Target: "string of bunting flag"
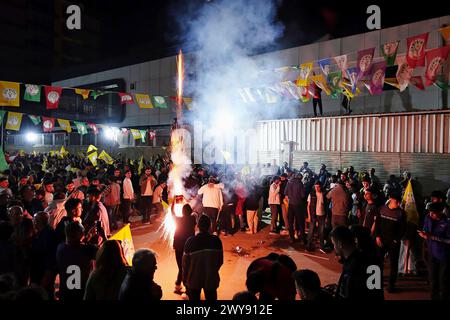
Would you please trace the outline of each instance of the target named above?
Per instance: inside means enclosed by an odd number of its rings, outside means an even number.
[[[375,47],[348,53],[330,58],[309,61],[299,65],[281,67],[266,71],[260,71],[260,75],[267,72],[273,77],[273,72],[278,73],[281,77],[271,84],[259,87],[246,87],[237,89],[238,94],[245,103],[264,102],[269,104],[278,102],[279,98],[295,99],[306,103],[315,92],[310,85],[314,84],[332,98],[337,98],[341,93],[351,98],[360,94],[365,86],[371,95],[381,94],[385,83],[403,91],[411,84],[421,90],[434,84],[443,90],[448,90],[450,86],[448,82],[439,80],[438,76],[441,68],[447,60],[450,49],[450,26],[436,30],[442,35],[445,45],[440,47],[427,50],[428,36],[431,31],[419,35],[408,37],[406,41],[407,50],[404,55],[397,54],[399,48],[400,40],[388,42],[378,47],[383,60],[374,62]],[[386,68],[398,65],[395,77],[391,78],[385,78]],[[357,54],[356,66],[350,67],[349,55]],[[425,67],[424,75],[413,75],[414,70],[420,67]],[[288,80],[289,72],[295,72],[295,80]],[[314,73],[314,69],[319,69],[319,74]]]
[[[154,130],[144,129],[117,128],[101,124],[95,124],[90,122],[72,121],[74,124],[78,134],[83,135],[87,134],[89,127],[95,134],[99,134],[99,129],[110,130],[112,135],[117,135],[120,133],[124,135],[131,133],[135,141],[140,139],[145,144],[147,137],[151,140],[155,139],[156,133]],[[43,133],[49,133],[54,130],[56,122],[58,123],[60,128],[68,133],[72,132],[71,120],[32,115],[27,115],[34,125],[42,124]],[[0,122],[2,122],[7,112],[7,118],[5,126],[5,130],[20,131],[24,113],[0,111]]]

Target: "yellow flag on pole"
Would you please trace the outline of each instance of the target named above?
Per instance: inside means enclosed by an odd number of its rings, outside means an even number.
[[[90,144],[87,150],[87,156],[90,161],[95,168],[97,165],[97,159],[98,155],[97,152],[97,148],[95,146],[91,145]]]
[[[130,224],[127,224],[115,234],[111,237],[110,236],[109,240],[117,240],[121,241],[121,243],[124,253],[125,257],[127,260],[129,265],[131,266],[132,264],[132,259],[135,252],[132,236],[130,226]]]
[[[103,150],[98,157],[98,159],[100,159],[104,161],[109,165],[113,164],[114,162],[114,161],[110,155],[108,154],[107,154],[105,150]]]
[[[409,180],[402,200],[402,206],[406,213],[407,219],[408,222],[417,225],[419,224],[419,215],[417,209],[412,187],[411,180]]]
[[[142,170],[144,166],[143,160],[143,156],[141,156],[139,163],[138,170],[138,174],[141,175]]]
[[[62,146],[60,150],[59,155],[63,158],[69,154],[69,152],[65,150],[64,146]]]

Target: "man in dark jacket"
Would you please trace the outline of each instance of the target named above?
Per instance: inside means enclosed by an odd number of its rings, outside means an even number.
[[[402,202],[401,195],[396,193],[389,194],[389,200],[388,204],[383,206],[380,208],[379,217],[375,222],[375,229],[376,243],[379,248],[381,261],[383,259],[386,253],[389,253],[390,265],[390,272],[388,292],[393,293],[395,290],[395,285],[398,274],[398,267],[400,247],[401,240],[405,234],[407,225],[406,214],[404,210],[400,208],[401,200]]]
[[[119,294],[119,300],[146,302],[156,301],[162,299],[162,291],[160,286],[153,281],[155,272],[157,268],[156,254],[149,249],[141,249],[136,251],[133,257],[132,262],[133,267],[125,277],[122,284]]]
[[[49,218],[48,214],[44,212],[37,212],[33,219],[35,234],[33,237],[31,251],[31,259],[30,282],[37,285],[41,286],[46,289],[49,299],[53,301],[54,295],[54,285],[56,274],[56,256],[57,240],[55,231],[50,226],[48,222]]]
[[[305,193],[305,189],[302,182],[302,174],[298,174],[289,181],[286,187],[285,195],[288,200],[288,213],[289,235],[292,242],[295,241],[294,230],[294,225],[297,232],[297,236],[302,239],[306,245],[305,224],[305,199],[306,195]]]
[[[183,259],[183,282],[186,287],[189,300],[200,300],[201,291],[203,288],[206,300],[217,301],[217,290],[220,281],[219,270],[223,263],[223,248],[221,240],[216,236],[210,234],[209,230],[211,223],[210,219],[207,215],[202,215],[198,222],[199,233],[188,239],[185,245]]]
[[[419,235],[427,241],[429,253],[429,269],[431,288],[431,298],[434,300],[448,300],[450,297],[450,221],[443,212],[443,207],[442,203],[433,203],[428,207],[429,212],[425,219],[423,231],[419,231]]]
[[[371,259],[369,255],[365,254],[357,248],[355,239],[353,234],[346,226],[337,226],[330,234],[335,250],[337,256],[341,257],[343,264],[343,269],[338,284],[336,294],[336,299],[341,300],[384,300],[384,295],[382,285],[382,271],[379,272],[379,278],[374,280],[375,287],[369,288],[368,283],[372,281],[368,281],[372,274],[369,267],[373,266],[378,267],[377,259]],[[376,283],[379,287],[377,288]]]

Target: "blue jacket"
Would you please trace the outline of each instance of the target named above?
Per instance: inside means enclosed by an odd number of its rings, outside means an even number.
[[[435,259],[442,261],[450,261],[450,219],[444,217],[437,221],[431,219],[428,214],[425,218],[423,231],[429,233],[433,236],[427,240],[428,246],[429,251]]]

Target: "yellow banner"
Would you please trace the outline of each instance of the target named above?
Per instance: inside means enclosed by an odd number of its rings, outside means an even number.
[[[95,146],[91,145],[90,144],[87,150],[87,156],[90,161],[95,168],[97,165],[97,156],[98,156],[97,152],[97,148]]]
[[[98,157],[98,159],[100,159],[104,161],[109,165],[113,164],[114,162],[114,161],[110,155],[105,152],[105,150],[103,150]]]
[[[136,101],[139,107],[139,108],[144,109],[149,108],[153,108],[153,104],[152,103],[149,95],[145,94],[135,94]]]
[[[20,103],[20,84],[16,82],[0,81],[0,106],[10,106],[19,107]]]
[[[69,133],[73,132],[72,131],[71,124],[70,126],[70,121],[68,120],[61,119],[57,119],[58,122],[61,128],[62,129]]]
[[[402,200],[402,206],[406,213],[407,219],[408,222],[417,225],[419,224],[419,215],[417,209],[415,200],[412,187],[411,180],[409,180]]]
[[[308,84],[308,79],[313,67],[313,62],[309,62],[300,65],[300,72],[296,82],[296,85],[300,87],[306,87]]]
[[[144,168],[143,157],[142,155],[139,162],[138,170],[138,174],[141,175],[142,169]]]
[[[320,88],[328,95],[332,94],[331,93],[331,91],[327,84],[325,77],[324,78],[323,74],[319,74],[321,75],[312,76],[311,79],[316,85]]]
[[[133,136],[134,140],[136,140],[141,139],[141,135],[140,131],[135,129],[131,129],[131,132]]]
[[[132,264],[132,259],[135,252],[132,236],[130,226],[130,224],[127,224],[114,235],[108,239],[111,240],[117,240],[121,241],[121,243],[124,253],[125,257],[127,260],[129,265],[131,266]]]
[[[20,129],[22,118],[23,114],[21,113],[12,112],[8,112],[8,116],[6,126],[5,125],[6,130],[10,130],[19,131]]]
[[[81,95],[83,98],[85,100],[89,98],[89,95],[91,90],[87,89],[75,89],[75,93]]]

